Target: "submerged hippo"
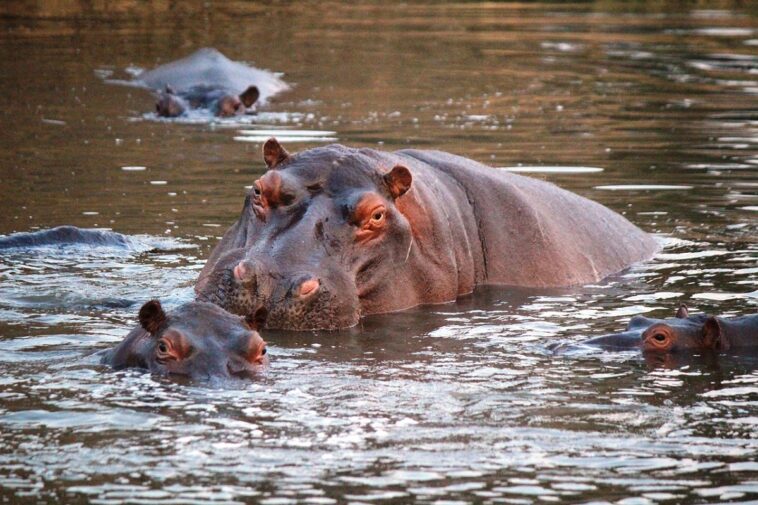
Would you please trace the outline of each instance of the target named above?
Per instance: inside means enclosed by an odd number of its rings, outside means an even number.
[[[231,116],[245,113],[257,102],[264,102],[274,95],[289,88],[276,74],[232,61],[213,48],[203,48],[184,58],[141,73],[135,79],[136,84],[149,88],[159,95],[156,104],[156,111],[158,115],[166,117],[177,117],[192,109],[206,109],[219,116]]]
[[[364,315],[397,311],[424,304],[449,302],[483,284],[541,287],[578,285],[596,281],[652,256],[658,247],[654,239],[618,214],[601,205],[540,180],[501,171],[462,157],[436,151],[402,150],[393,153],[331,145],[291,155],[273,138],[264,145],[264,160],[269,170],[253,184],[239,217],[212,252],[196,284],[197,299],[210,301],[239,314],[251,314],[261,306],[269,309],[268,327],[290,329],[333,329],[354,326]]]
[[[758,315],[724,318],[702,314],[690,315],[686,305],[681,305],[673,318],[657,319],[640,316],[633,317],[628,324],[626,331],[589,339],[581,344],[612,350],[620,350],[639,349],[646,352],[674,353],[680,351],[700,351],[704,350],[725,351],[734,349],[758,347]],[[559,346],[558,351],[565,349]]]
[[[264,308],[248,318],[232,315],[214,304],[199,302],[187,303],[166,314],[159,301],[153,300],[144,304],[139,311],[140,326],[131,331],[120,344],[103,355],[102,362],[116,369],[133,368],[143,368],[162,375],[175,374],[200,379],[248,375],[266,361],[266,344],[257,332],[265,322],[266,313]]]
[[[138,245],[134,239],[118,233],[107,230],[93,229],[86,229],[65,225],[54,228],[29,232],[20,232],[0,237],[0,250],[22,248],[47,247],[61,247],[71,245],[85,245],[89,247],[111,247],[127,249],[132,248]]]

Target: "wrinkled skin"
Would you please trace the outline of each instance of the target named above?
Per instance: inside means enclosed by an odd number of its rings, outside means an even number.
[[[178,92],[168,85],[159,95],[156,102],[156,113],[162,117],[179,117],[191,109],[206,109],[212,112],[215,116],[226,117],[245,114],[251,111],[260,94],[257,86],[251,85],[242,94],[234,95],[223,89],[210,86],[197,86],[185,91]]]
[[[291,155],[273,138],[264,145],[264,159],[269,170],[252,185],[239,218],[213,251],[195,286],[198,299],[210,301],[239,314],[251,314],[261,306],[269,310],[268,327],[299,330],[353,327],[365,315],[398,311],[422,304],[449,302],[483,284],[541,287],[577,285],[596,281],[651,256],[658,249],[654,240],[623,217],[598,204],[543,181],[500,171],[467,159],[441,152],[408,150],[391,153],[332,145]]]
[[[255,317],[246,319],[229,313],[211,303],[193,302],[185,304],[168,313],[163,312],[160,302],[153,300],[144,304],[139,313],[140,326],[131,331],[121,344],[110,350],[103,357],[102,362],[116,369],[133,368],[142,368],[161,375],[181,375],[196,379],[225,378],[235,376],[249,376],[266,363],[266,344],[257,331],[264,323],[265,311],[260,311]]]
[[[726,318],[698,314],[690,316],[686,305],[681,305],[674,318],[657,319],[640,316],[633,317],[624,332],[596,337],[583,342],[584,345],[593,346],[609,350],[628,350],[639,349],[645,353],[670,353],[704,351],[726,351],[734,349],[758,348],[758,315]],[[569,346],[558,346],[555,351],[560,352]]]

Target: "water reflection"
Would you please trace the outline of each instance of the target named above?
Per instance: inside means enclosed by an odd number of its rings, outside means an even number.
[[[756,312],[758,283],[755,208],[757,159],[755,59],[756,13],[749,4],[718,4],[717,10],[601,2],[583,5],[515,4],[354,5],[266,6],[234,2],[226,7],[198,2],[111,3],[105,13],[96,4],[4,5],[0,43],[1,164],[0,233],[66,224],[103,227],[198,246],[123,253],[103,251],[2,253],[0,260],[0,494],[5,501],[260,503],[434,502],[529,503],[537,501],[646,503],[755,500],[758,373],[754,355],[644,357],[634,353],[595,353],[554,357],[546,345],[616,331],[635,313],[668,317],[681,300],[699,311],[729,315]],[[192,284],[210,248],[240,210],[245,188],[261,173],[260,142],[274,132],[291,152],[331,141],[390,149],[412,147],[450,150],[498,167],[517,167],[608,205],[660,237],[666,247],[657,258],[597,285],[546,292],[485,287],[454,303],[364,319],[359,327],[340,333],[267,333],[272,366],[255,380],[205,384],[104,369],[93,354],[118,342],[132,326],[138,305],[153,296],[177,305],[192,298]],[[142,116],[154,104],[148,91],[106,85],[103,79],[130,67],[149,67],[212,45],[234,59],[284,71],[294,89],[245,122],[163,122]]]

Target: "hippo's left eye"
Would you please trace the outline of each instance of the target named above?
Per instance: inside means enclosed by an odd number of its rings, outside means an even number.
[[[375,224],[380,222],[384,219],[385,215],[385,208],[375,209],[374,211],[371,215],[371,221]]]

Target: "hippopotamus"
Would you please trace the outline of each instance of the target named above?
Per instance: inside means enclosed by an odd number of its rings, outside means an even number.
[[[276,74],[232,61],[213,48],[203,48],[184,58],[160,66],[152,70],[143,72],[136,76],[134,84],[148,88],[157,93],[156,111],[159,116],[170,117],[180,116],[191,109],[206,109],[218,116],[231,116],[246,113],[256,103],[263,103],[276,94],[286,90],[288,86]]]
[[[159,95],[156,101],[156,113],[162,117],[177,117],[182,115],[190,109],[206,109],[212,112],[215,116],[226,117],[245,114],[253,105],[260,95],[258,88],[252,85],[239,95],[235,95],[225,90],[210,86],[198,86],[182,92],[178,93],[168,84]]]
[[[450,302],[483,284],[539,287],[571,286],[594,282],[652,256],[659,247],[653,237],[606,207],[541,180],[502,171],[459,156],[442,152],[409,149],[393,152],[329,145],[291,154],[272,137],[262,148],[267,171],[253,183],[237,220],[215,246],[195,286],[198,300],[210,301],[238,314],[250,314],[262,306],[269,311],[267,327],[298,330],[347,328],[353,326],[365,315],[398,311],[419,305]]]
[[[265,324],[266,310],[262,309],[247,318],[234,315],[211,303],[193,301],[182,305],[167,313],[158,300],[149,300],[139,310],[139,326],[132,330],[121,343],[103,354],[101,361],[115,369],[142,368],[161,375],[177,375],[188,376],[194,379],[225,378],[236,376],[249,376],[266,363],[266,343],[257,331]]]
[[[7,249],[42,247],[54,246],[59,247],[70,245],[86,245],[90,247],[109,247],[129,249],[134,247],[138,244],[129,237],[112,231],[95,229],[84,229],[67,225],[31,232],[20,232],[5,236],[0,236],[0,250]]]
[[[639,315],[632,318],[624,332],[600,336],[582,342],[581,344],[611,350],[626,350],[639,349],[645,352],[670,353],[700,351],[706,350],[721,351],[758,347],[758,314],[738,317],[722,317],[699,314],[690,315],[687,306],[682,304],[677,310],[674,318],[660,319],[650,318]],[[565,346],[560,346],[555,350],[563,350]]]

